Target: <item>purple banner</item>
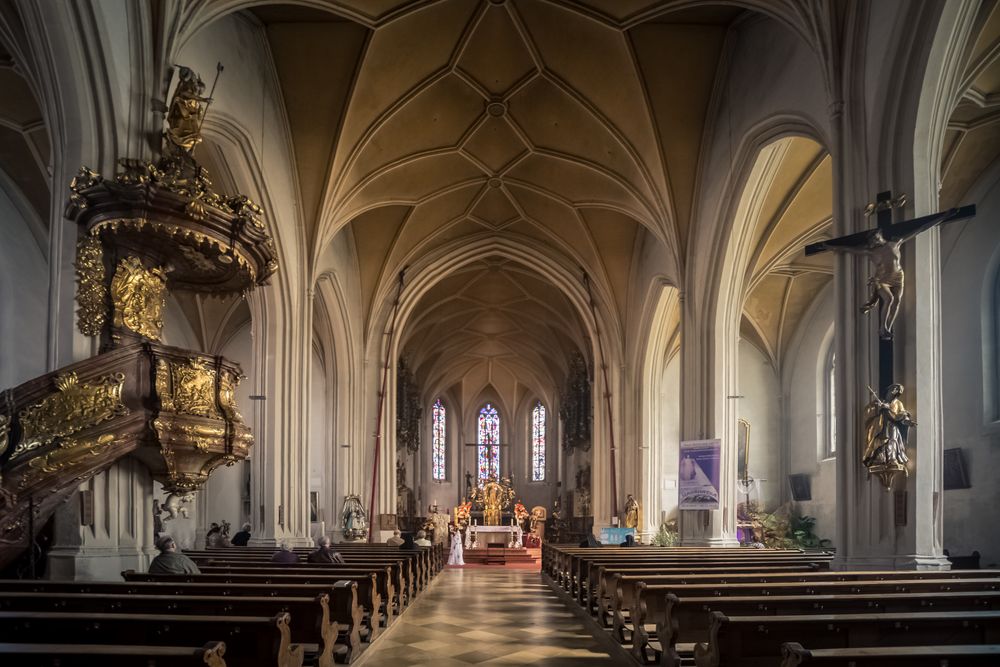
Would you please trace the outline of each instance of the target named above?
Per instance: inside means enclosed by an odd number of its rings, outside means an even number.
[[[680,443],[680,456],[678,492],[679,510],[690,510],[719,509],[721,440],[712,440],[686,441]]]

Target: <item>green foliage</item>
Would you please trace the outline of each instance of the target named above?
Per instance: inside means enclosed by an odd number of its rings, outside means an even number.
[[[652,539],[652,545],[657,546],[677,546],[679,543],[679,534],[677,528],[677,524],[676,520],[671,520],[661,525],[657,533]]]
[[[789,505],[785,505],[770,513],[762,510],[755,501],[739,505],[738,516],[741,522],[753,524],[755,537],[768,548],[783,549],[814,549],[830,547],[831,540],[819,538],[814,532],[816,519],[810,516],[793,514]]]
[[[814,533],[816,518],[805,515],[792,515],[789,528],[789,536],[796,547],[806,549],[825,548],[831,546],[832,542],[828,539],[820,538]]]

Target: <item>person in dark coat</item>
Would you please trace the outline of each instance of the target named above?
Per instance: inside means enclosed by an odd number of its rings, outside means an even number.
[[[279,546],[279,550],[272,555],[271,563],[288,564],[298,563],[299,559],[288,543],[282,542]]]
[[[198,566],[187,556],[179,552],[175,541],[168,534],[157,539],[156,546],[160,553],[151,563],[148,571],[152,574],[201,574]]]
[[[308,555],[308,562],[313,563],[339,563],[341,564],[345,562],[342,556],[332,548],[332,540],[327,536],[322,536],[317,540],[318,549]]]
[[[419,548],[414,541],[414,537],[413,533],[407,532],[402,535],[403,539],[403,543],[399,546],[400,550],[416,550]]]
[[[251,536],[251,524],[245,523],[240,531],[235,534],[230,541],[233,546],[247,546]]]

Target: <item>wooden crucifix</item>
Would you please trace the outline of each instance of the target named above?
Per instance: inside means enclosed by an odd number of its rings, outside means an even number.
[[[807,256],[830,250],[867,256],[872,261],[873,275],[869,280],[870,298],[861,307],[862,313],[868,313],[878,306],[879,320],[879,396],[885,396],[893,381],[893,328],[902,300],[904,284],[904,274],[901,264],[900,246],[920,233],[936,226],[972,217],[976,214],[976,205],[968,205],[909,220],[892,223],[893,209],[905,205],[905,196],[894,202],[890,191],[878,193],[876,203],[869,206],[867,213],[875,212],[877,225],[872,229],[809,245],[804,249]]]

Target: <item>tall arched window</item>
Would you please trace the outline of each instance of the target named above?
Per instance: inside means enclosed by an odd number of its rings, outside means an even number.
[[[826,458],[832,458],[836,456],[837,444],[836,419],[836,387],[835,380],[836,354],[831,345],[831,351],[828,357],[825,376],[826,397],[826,445],[825,450]]]
[[[532,412],[532,436],[531,440],[532,472],[532,481],[544,481],[546,472],[546,436],[545,432],[546,426],[546,409],[539,401]]]
[[[477,441],[478,447],[478,479],[487,479],[491,477],[500,478],[500,420],[498,412],[491,404],[487,403],[479,412]]]
[[[439,397],[432,406],[432,479],[437,480],[446,480],[446,410]]]

